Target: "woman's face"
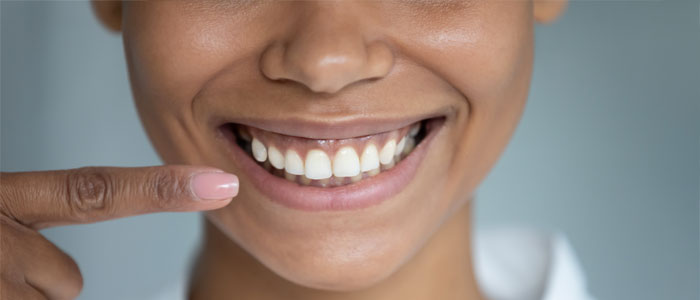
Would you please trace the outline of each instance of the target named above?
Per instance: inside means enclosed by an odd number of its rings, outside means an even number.
[[[166,163],[211,165],[239,175],[241,184],[240,193],[229,206],[206,214],[209,221],[276,274],[303,286],[334,290],[352,290],[369,286],[392,274],[413,256],[449,216],[469,201],[476,188],[501,154],[520,118],[528,92],[533,56],[533,4],[529,1],[460,0],[452,1],[399,0],[387,1],[241,1],[196,0],[124,2],[122,30],[135,101],[143,123],[157,151]]]

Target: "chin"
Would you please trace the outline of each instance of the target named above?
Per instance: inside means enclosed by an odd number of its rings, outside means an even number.
[[[331,291],[355,291],[369,288],[390,277],[423,246],[424,238],[430,235],[429,226],[421,226],[427,222],[419,217],[412,222],[400,217],[407,214],[400,208],[395,215],[396,207],[386,207],[387,213],[378,213],[369,210],[367,216],[346,215],[340,212],[328,213],[321,217],[318,212],[300,212],[282,207],[276,212],[266,211],[259,213],[251,213],[251,209],[246,205],[247,201],[242,200],[222,209],[208,213],[207,217],[223,235],[229,246],[235,245],[232,249],[238,253],[245,253],[246,260],[256,261],[253,276],[268,276],[272,273],[277,277],[295,285],[313,289]],[[383,222],[376,221],[381,214]]]
[[[274,257],[267,267],[283,278],[297,285],[320,290],[346,292],[367,289],[376,285],[393,274],[400,266],[403,259],[408,254],[402,254],[400,249],[392,249],[395,251],[377,252],[372,245],[365,250],[346,250],[342,249],[323,251],[327,253],[306,253],[303,258],[286,261],[281,261]]]

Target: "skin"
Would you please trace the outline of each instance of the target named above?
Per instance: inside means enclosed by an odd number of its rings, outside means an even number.
[[[471,261],[471,210],[474,191],[500,156],[520,119],[527,97],[533,61],[533,23],[553,21],[563,10],[565,1],[292,1],[242,2],[194,1],[94,2],[95,13],[106,27],[122,32],[135,102],[145,128],[156,150],[167,164],[189,165],[142,168],[93,168],[62,171],[2,174],[1,196],[2,244],[2,299],[73,299],[82,288],[82,278],[74,261],[36,232],[48,226],[91,222],[149,212],[207,210],[204,246],[193,272],[189,295],[191,299],[324,299],[481,299]],[[446,112],[446,121],[409,186],[391,199],[364,211],[305,212],[277,206],[249,184],[250,179],[226,150],[212,123],[216,117],[271,117],[291,115],[307,121],[329,122],[358,117],[391,118],[415,116],[434,111]],[[239,176],[242,188],[235,200],[198,201],[187,184],[191,174],[212,169],[194,166],[213,166]],[[328,57],[342,58],[338,64],[321,64]]]

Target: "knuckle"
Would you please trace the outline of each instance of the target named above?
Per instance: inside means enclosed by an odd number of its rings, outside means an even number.
[[[106,172],[94,167],[84,167],[70,172],[67,178],[67,196],[68,206],[71,211],[77,218],[85,218],[89,212],[98,211],[104,211],[113,207],[112,203],[113,199],[112,191],[113,189],[110,178]]]
[[[22,207],[23,203],[22,201],[17,201],[14,199],[19,199],[21,194],[18,190],[13,188],[14,175],[10,173],[6,173],[2,172],[4,173],[0,173],[0,215],[7,216],[14,220],[17,220],[17,211]]]
[[[175,201],[187,193],[188,187],[185,181],[175,172],[171,170],[163,170],[157,172],[152,178],[152,182],[150,185],[152,189],[156,204],[159,208],[171,208],[176,205],[177,201]]]

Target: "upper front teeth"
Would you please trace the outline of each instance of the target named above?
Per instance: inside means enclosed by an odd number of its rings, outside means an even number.
[[[337,150],[331,158],[325,151],[318,149],[310,149],[303,159],[295,149],[287,149],[283,152],[275,146],[271,145],[267,147],[257,137],[252,137],[250,149],[255,160],[262,163],[269,160],[269,166],[279,170],[284,169],[290,179],[297,175],[303,175],[302,182],[313,180],[324,180],[332,177],[339,178],[352,178],[352,182],[360,180],[364,172],[372,176],[380,172],[380,167],[390,169],[399,158],[411,151],[414,143],[412,135],[412,129],[397,142],[395,138],[389,138],[379,150],[373,141],[368,141],[359,155],[353,146],[346,145]]]
[[[362,153],[360,161],[361,168],[361,172],[365,172],[376,169],[380,168],[379,161],[379,156],[377,148],[374,144],[368,144]]]
[[[307,178],[316,180],[330,178],[332,175],[330,158],[328,156],[323,150],[313,149],[308,152],[306,157],[305,166],[305,171],[304,173]]]
[[[286,151],[285,160],[285,172],[295,175],[304,175],[305,173],[304,167],[304,163],[299,155],[293,150],[290,149]]]
[[[333,175],[337,177],[352,177],[360,174],[360,160],[355,150],[351,147],[346,146],[340,149],[335,155],[333,163]]]

